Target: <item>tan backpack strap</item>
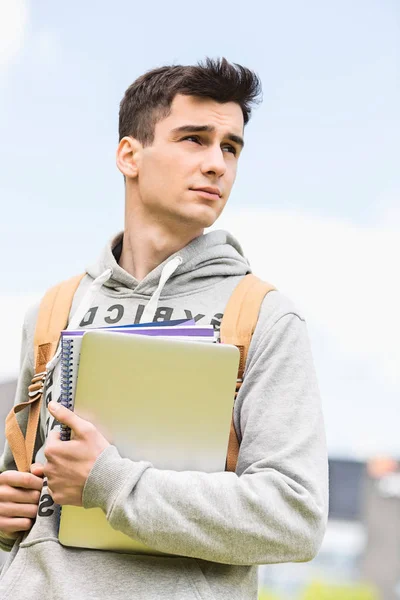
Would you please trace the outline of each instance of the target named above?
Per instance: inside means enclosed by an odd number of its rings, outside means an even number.
[[[261,305],[265,295],[276,288],[270,284],[262,281],[250,273],[242,279],[233,292],[226,307],[221,325],[221,342],[236,345],[240,352],[240,358],[235,396],[235,400],[242,383],[250,343],[257,323]],[[232,416],[226,464],[226,470],[235,472],[239,450],[239,444]]]
[[[8,443],[19,471],[29,471],[32,461],[38,426],[44,385],[47,373],[46,368],[47,363],[52,359],[56,351],[61,331],[67,326],[70,309],[74,295],[84,275],[83,273],[59,284],[47,291],[41,302],[38,315],[34,337],[34,351],[35,373],[28,391],[29,400],[13,407],[7,417],[5,431]],[[29,406],[29,414],[25,438],[15,415],[20,412]]]

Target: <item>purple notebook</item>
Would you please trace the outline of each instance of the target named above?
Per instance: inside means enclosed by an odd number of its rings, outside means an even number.
[[[107,330],[114,333],[129,334],[153,336],[176,337],[186,337],[190,338],[194,337],[199,338],[214,339],[214,330],[212,326],[209,326],[176,326],[170,327],[166,326],[156,327],[149,327],[131,328],[127,327],[121,328],[107,328]],[[83,336],[86,332],[95,330],[93,329],[84,329],[80,330],[66,330],[62,331],[62,337],[71,336],[78,337]],[[106,331],[103,328],[102,331]]]

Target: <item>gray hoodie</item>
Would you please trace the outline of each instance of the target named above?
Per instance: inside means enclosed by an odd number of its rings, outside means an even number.
[[[11,551],[0,578],[0,598],[21,600],[114,599],[246,600],[257,598],[257,564],[312,560],[321,545],[327,519],[327,453],[319,393],[304,319],[288,299],[275,290],[266,296],[251,344],[243,383],[234,406],[234,424],[241,444],[236,472],[207,473],[156,469],[149,462],[135,462],[121,457],[116,446],[110,446],[99,456],[90,473],[83,492],[83,507],[101,507],[113,527],[172,557],[135,555],[64,547],[58,541],[58,507],[52,502],[45,480],[34,527],[14,544],[0,535],[1,548]],[[235,286],[250,269],[237,241],[225,231],[214,231],[198,238],[160,265],[139,282],[120,267],[117,262],[121,247],[121,235],[111,241],[95,266],[89,268],[75,296],[70,316],[75,328],[185,318],[194,318],[198,324],[212,324],[218,332],[226,304]],[[37,310],[36,306],[27,314],[24,326],[21,370],[15,402],[24,401],[33,371],[33,337]],[[55,365],[49,372],[42,409],[36,461],[44,461],[43,449],[48,430],[58,425],[50,419],[46,404],[52,398],[60,399],[59,376]],[[0,470],[15,469],[7,444],[0,462]]]

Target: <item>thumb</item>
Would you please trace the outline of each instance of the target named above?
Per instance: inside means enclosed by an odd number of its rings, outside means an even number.
[[[42,477],[44,476],[43,465],[40,463],[33,463],[30,468],[31,473],[36,476],[38,477]]]
[[[82,425],[85,421],[79,417],[71,410],[54,401],[50,401],[48,405],[49,412],[62,424],[67,426],[79,435]]]

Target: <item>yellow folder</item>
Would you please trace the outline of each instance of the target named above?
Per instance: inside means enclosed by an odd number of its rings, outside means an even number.
[[[89,413],[96,424],[106,431],[110,440],[118,449],[121,455],[135,461],[148,460],[158,469],[214,471],[224,471],[239,359],[239,350],[231,345],[157,338],[99,331],[88,331],[82,338],[74,411]],[[59,539],[62,545],[152,554],[156,552],[122,533],[112,529],[101,509],[87,509],[64,505],[61,512]]]

